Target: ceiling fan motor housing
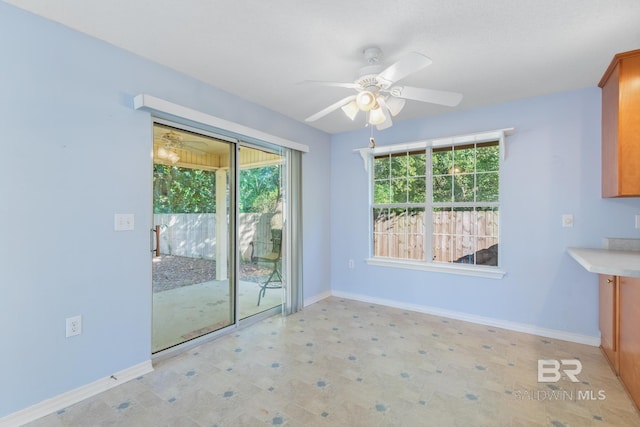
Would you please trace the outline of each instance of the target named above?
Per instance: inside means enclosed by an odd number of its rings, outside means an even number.
[[[361,88],[363,90],[367,90],[376,93],[380,90],[381,86],[375,74],[367,74],[369,75],[364,75],[357,79],[356,82]]]

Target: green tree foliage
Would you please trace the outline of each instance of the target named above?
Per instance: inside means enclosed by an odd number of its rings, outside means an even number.
[[[215,198],[215,172],[158,164],[154,164],[154,213],[214,213],[216,209]],[[241,170],[239,183],[240,189],[239,207],[241,212],[257,212],[262,213],[275,211],[277,202],[280,195],[280,166],[266,166],[257,168]]]
[[[154,213],[215,213],[215,172],[158,164],[154,164]]]
[[[255,212],[259,213],[274,212],[276,208],[277,201],[280,195],[280,166],[265,166],[256,168],[246,169],[240,171],[239,189],[240,190],[239,203],[240,212]]]

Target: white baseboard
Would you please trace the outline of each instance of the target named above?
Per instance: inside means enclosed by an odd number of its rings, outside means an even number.
[[[600,336],[591,336],[544,328],[534,325],[520,323],[459,312],[432,307],[400,302],[392,300],[372,297],[364,295],[332,290],[331,294],[337,297],[397,308],[459,320],[477,324],[485,325],[539,336],[594,346],[600,346]]]
[[[332,291],[329,290],[317,295],[313,296],[309,298],[305,299],[303,303],[304,307],[308,306],[326,298],[332,296]]]
[[[0,419],[0,427],[9,427],[20,426],[65,408],[97,394],[105,391],[148,373],[153,371],[151,360],[149,360],[113,374],[112,376],[106,377],[46,400],[32,406],[9,415]]]

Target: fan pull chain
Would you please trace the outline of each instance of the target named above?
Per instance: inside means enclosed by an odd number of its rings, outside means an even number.
[[[375,140],[373,136],[373,126],[370,126],[370,135],[369,148],[375,148]]]

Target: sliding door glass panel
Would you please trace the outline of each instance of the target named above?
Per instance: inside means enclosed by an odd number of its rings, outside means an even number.
[[[229,228],[229,186],[232,161],[235,145],[215,138],[155,123],[154,128],[153,169],[153,208],[154,226],[152,233],[155,248],[152,259],[153,302],[152,349],[154,353],[185,342],[235,323],[235,295],[230,267],[231,242]]]
[[[285,153],[242,145],[239,152],[238,220],[239,262],[239,286],[238,290],[239,314],[240,320],[282,305],[284,292],[286,288],[286,255],[287,235],[286,212],[287,198],[285,180],[287,167]]]

